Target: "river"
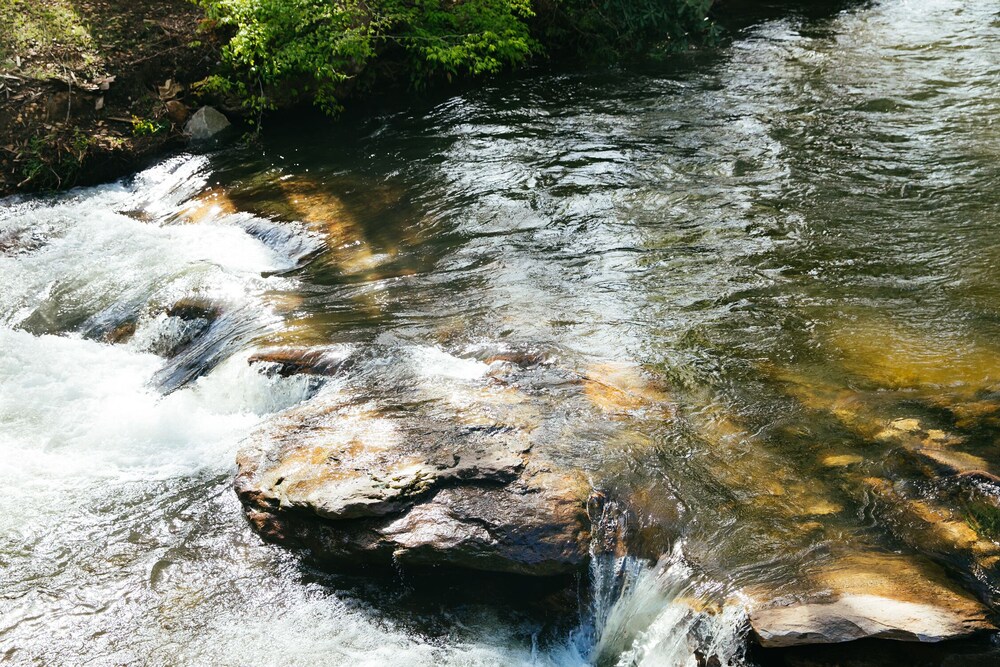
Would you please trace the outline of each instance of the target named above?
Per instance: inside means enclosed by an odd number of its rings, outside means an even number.
[[[696,649],[734,665],[755,665],[739,600],[754,590],[794,593],[808,571],[861,553],[932,561],[988,605],[1000,594],[1000,571],[985,555],[1000,537],[995,487],[958,485],[928,471],[929,442],[948,444],[946,467],[1000,470],[1000,13],[994,0],[884,0],[799,9],[793,4],[739,24],[726,44],[648,67],[586,73],[531,73],[407,107],[349,117],[339,124],[274,128],[259,146],[172,157],[118,184],[0,202],[0,486],[0,663],[47,665],[696,665]],[[484,354],[532,350],[566,373],[602,378],[614,392],[657,404],[653,411],[597,395],[610,416],[599,418],[560,398],[558,384],[531,387],[553,460],[584,470],[594,484],[634,500],[648,536],[644,556],[598,557],[572,592],[537,602],[480,594],[464,581],[427,586],[402,573],[374,576],[323,572],[253,533],[232,490],[236,450],[247,433],[279,412],[332,389],[376,398],[389,387],[422,382],[438,411],[462,411],[461,393],[480,386]],[[358,359],[350,372],[330,378],[262,372],[250,356],[272,346],[315,346]],[[932,524],[973,527],[977,542],[948,541]]]

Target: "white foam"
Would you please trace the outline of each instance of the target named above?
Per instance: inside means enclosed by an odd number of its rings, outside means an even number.
[[[482,361],[455,356],[437,347],[422,346],[414,348],[412,355],[415,368],[420,375],[430,378],[443,378],[464,381],[476,380],[483,377],[489,371],[490,367]]]
[[[373,617],[371,612],[328,596],[317,597],[299,592],[292,600],[282,599],[274,610],[262,609],[250,616],[226,614],[215,619],[208,628],[203,641],[188,643],[179,657],[182,664],[257,665],[283,665],[291,663],[303,667],[321,667],[332,664],[380,667],[384,665],[475,667],[533,665],[539,667],[582,667],[588,663],[568,647],[542,653],[525,644],[500,625],[492,632],[473,632],[472,636],[441,642],[411,632],[390,622]],[[481,628],[489,623],[489,619],[465,619],[469,624]]]
[[[233,358],[186,390],[163,396],[146,385],[162,361],[158,357],[124,347],[61,336],[41,336],[0,328],[0,383],[5,388],[0,394],[0,478],[19,479],[73,477],[160,477],[188,473],[203,467],[228,468],[237,439],[265,413],[302,400],[307,388],[302,378],[266,378],[248,367],[244,357]]]
[[[707,657],[716,655],[724,665],[736,666],[746,664],[744,660],[746,612],[738,597],[723,599],[717,583],[701,578],[685,560],[680,542],[670,554],[665,555],[655,567],[623,566],[617,560],[598,557],[592,562],[592,578],[597,594],[607,588],[608,574],[599,571],[611,567],[615,575],[626,577],[620,594],[609,607],[595,605],[596,641],[592,658],[601,664],[613,664],[623,667],[697,667],[696,650]]]

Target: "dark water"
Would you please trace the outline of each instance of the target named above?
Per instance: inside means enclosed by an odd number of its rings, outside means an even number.
[[[271,132],[261,147],[173,159],[123,184],[0,207],[0,258],[0,477],[8,491],[0,502],[0,656],[16,664],[695,664],[695,646],[744,665],[742,600],[761,592],[794,594],[821,586],[823,573],[859,555],[934,564],[988,605],[1000,595],[1000,490],[983,472],[1000,471],[1000,274],[1000,7],[988,0],[890,0],[803,12],[790,5],[737,30],[732,43],[655,67],[586,74],[535,74],[486,85],[446,99],[326,126],[309,122]],[[582,470],[629,512],[634,556],[664,557],[657,566],[598,560],[586,593],[536,604],[484,603],[455,586],[439,595],[404,581],[328,577],[261,543],[244,524],[229,485],[239,440],[267,415],[329,389],[377,401],[392,387],[415,386],[440,414],[459,416],[482,391],[483,359],[500,351],[538,352],[550,360],[552,372],[525,384],[510,413],[542,430],[546,458]],[[302,377],[266,378],[247,364],[248,355],[268,346],[325,346],[361,360],[329,388]],[[183,298],[213,303],[219,319],[193,333],[163,311]],[[136,327],[128,343],[102,343],[127,321]],[[612,583],[616,567],[633,585],[623,596]],[[196,341],[168,360],[162,356],[187,335]]]

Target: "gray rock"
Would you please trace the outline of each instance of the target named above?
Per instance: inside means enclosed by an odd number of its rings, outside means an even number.
[[[227,128],[231,125],[226,116],[212,107],[206,106],[198,110],[188,121],[186,127],[186,132],[190,137],[192,141],[204,141],[212,138]]]
[[[250,439],[239,454],[236,487],[252,525],[268,540],[309,549],[316,559],[334,564],[440,566],[536,576],[565,574],[583,568],[588,558],[589,524],[586,506],[589,489],[582,475],[552,470],[532,457],[530,445],[519,428],[464,425],[425,414],[412,415],[366,405],[362,408],[319,397],[286,412]]]

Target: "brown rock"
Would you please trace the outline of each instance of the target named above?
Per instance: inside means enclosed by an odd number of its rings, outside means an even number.
[[[436,421],[428,415],[410,417],[320,397],[287,412],[254,436],[239,454],[236,488],[253,526],[267,539],[309,548],[317,559],[337,564],[440,566],[537,576],[564,574],[582,568],[588,558],[589,526],[586,509],[587,486],[577,474],[554,471],[532,458],[523,433],[516,428],[471,426]]]
[[[127,321],[115,327],[105,335],[105,341],[112,344],[117,344],[124,343],[131,339],[136,330],[136,321]]]
[[[262,350],[251,355],[248,360],[249,365],[262,365],[282,377],[286,377],[297,374],[318,375],[332,375],[343,365],[346,359],[344,354],[337,350],[332,350],[324,348],[299,348],[281,347]]]
[[[168,100],[165,105],[167,112],[167,116],[174,125],[183,125],[187,120],[189,116],[189,109],[181,102],[177,100]]]
[[[790,602],[766,603],[750,610],[750,622],[755,634],[763,647],[783,647],[810,644],[835,643],[871,638],[926,642],[934,642],[966,636],[995,628],[987,619],[985,607],[949,581],[937,567],[918,558],[880,554],[851,556],[824,568],[811,579],[816,590]]]
[[[200,319],[209,322],[213,321],[219,317],[221,311],[218,306],[198,299],[190,298],[186,298],[180,300],[166,310],[167,317],[177,317],[184,320],[196,320]]]

